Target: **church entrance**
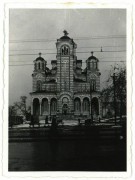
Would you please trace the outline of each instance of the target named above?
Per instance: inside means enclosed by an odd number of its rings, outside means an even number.
[[[66,104],[64,104],[62,110],[62,114],[66,116],[68,113],[68,105]]]

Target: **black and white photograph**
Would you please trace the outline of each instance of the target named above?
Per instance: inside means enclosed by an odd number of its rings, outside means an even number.
[[[9,70],[8,79],[9,77],[8,97],[8,172],[46,172],[50,171],[73,172],[127,172],[127,120],[127,39],[127,10],[123,8],[68,8],[49,9],[45,8],[9,8]]]

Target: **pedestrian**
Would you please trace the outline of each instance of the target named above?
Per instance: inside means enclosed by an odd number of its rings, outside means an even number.
[[[48,116],[46,116],[45,121],[45,125],[49,124],[48,123]]]
[[[34,128],[34,117],[35,116],[31,115],[31,124]]]
[[[99,123],[101,122],[100,119],[101,120],[99,115]]]
[[[50,121],[52,124],[52,117],[50,115]]]
[[[80,125],[80,117],[78,120],[78,125]]]
[[[54,115],[52,118],[52,126],[55,127],[57,126],[56,117]]]

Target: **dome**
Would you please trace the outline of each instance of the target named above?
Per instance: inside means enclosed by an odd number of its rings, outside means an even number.
[[[42,60],[40,61],[45,61],[44,58],[41,57],[41,53],[39,53],[39,57],[35,59],[37,60],[35,61]]]
[[[63,32],[64,34],[65,35],[60,38],[62,40],[70,40],[70,38],[68,36],[69,33],[65,30]]]
[[[63,36],[59,39],[64,40],[70,40],[70,38],[69,37],[64,35],[65,36]]]
[[[94,55],[93,57],[93,52],[91,52],[92,55],[87,59],[89,60],[93,59],[98,61],[98,60]]]
[[[41,60],[41,61],[45,61],[42,57],[38,57],[37,59],[36,57],[36,61]]]
[[[98,60],[95,56],[91,56],[87,59],[89,60],[93,59]]]

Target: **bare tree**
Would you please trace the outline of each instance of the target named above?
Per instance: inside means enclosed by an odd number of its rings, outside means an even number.
[[[15,108],[19,113],[20,111],[20,114],[24,116],[25,120],[27,120],[29,118],[31,109],[30,108],[29,106],[27,109],[26,103],[27,97],[25,96],[21,96],[20,98],[20,102],[15,102],[14,104]]]
[[[121,116],[126,114],[126,68],[119,67],[116,73],[113,73],[113,75],[110,74],[107,82],[108,83],[108,87],[103,89],[101,93],[102,100],[106,105],[107,107],[107,104],[110,104],[112,110],[116,110],[117,112],[116,111],[117,116],[119,114],[121,118],[120,119],[123,117]],[[110,102],[113,102],[114,100],[116,101],[115,104]],[[115,90],[115,94],[114,92]]]

